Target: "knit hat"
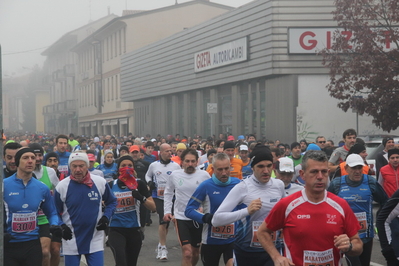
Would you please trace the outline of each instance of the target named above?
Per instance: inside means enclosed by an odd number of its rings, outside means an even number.
[[[394,139],[390,137],[385,137],[387,138],[383,138],[382,142],[384,149],[386,145],[386,143],[390,140],[394,140]]]
[[[59,157],[57,153],[53,152],[50,152],[46,154],[44,158],[45,165],[46,164],[48,159],[54,157],[58,158],[56,159],[59,160]]]
[[[109,149],[107,150],[105,150],[104,153],[104,157],[105,159],[106,155],[111,153],[113,156],[113,151]]]
[[[356,143],[349,149],[348,153],[348,157],[351,154],[359,154],[364,151],[366,150],[365,146],[361,144],[357,143]]]
[[[93,141],[96,143],[100,142],[100,141],[99,137],[94,137]]]
[[[389,159],[392,155],[397,154],[399,155],[399,149],[398,148],[394,148],[389,150],[388,151],[388,157]]]
[[[118,160],[117,165],[117,169],[121,168],[120,167],[121,162],[125,160],[130,160],[133,164],[134,166],[134,163],[133,158],[129,155],[123,155],[125,156],[121,156]]]
[[[87,165],[89,168],[89,162],[88,155],[86,153],[82,152],[74,152],[70,154],[68,162],[68,166],[70,166],[72,162],[80,160],[80,161],[84,161]]]
[[[34,153],[39,153],[44,154],[44,151],[41,145],[37,143],[31,143],[30,145],[29,143],[29,148],[33,149],[34,151]]]
[[[186,150],[187,148],[187,146],[183,143],[178,143],[177,146],[176,150]]]
[[[253,167],[258,163],[262,161],[267,160],[273,162],[273,157],[270,151],[269,147],[263,145],[261,146],[256,146],[250,154],[249,156],[251,159],[251,167]]]
[[[231,148],[233,148],[234,150],[235,146],[235,145],[233,141],[226,141],[224,144],[223,149],[225,150]]]
[[[119,152],[122,152],[120,151],[125,150],[128,154],[129,152],[129,148],[127,146],[123,145],[119,148]]]
[[[26,153],[30,152],[34,154],[35,154],[35,151],[33,149],[29,148],[23,148],[18,150],[15,156],[15,164],[18,168],[19,167],[20,159],[24,153]]]

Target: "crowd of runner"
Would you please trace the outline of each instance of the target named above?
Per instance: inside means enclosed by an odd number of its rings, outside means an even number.
[[[158,225],[159,244],[155,247],[154,260],[168,261],[167,237],[170,221],[174,224],[181,247],[181,265],[197,265],[199,259],[204,266],[218,266],[221,258],[227,266],[268,265],[341,265],[343,257],[352,265],[370,265],[374,234],[378,232],[382,252],[389,265],[399,265],[399,175],[399,149],[392,138],[383,138],[384,149],[377,157],[375,166],[367,164],[365,143],[352,128],[343,132],[342,139],[337,148],[332,141],[320,135],[312,142],[302,140],[288,144],[279,141],[259,140],[253,134],[237,136],[222,134],[217,138],[196,136],[192,138],[178,135],[133,137],[132,133],[125,137],[105,136],[87,136],[36,134],[8,134],[4,142],[4,265],[59,266],[61,249],[65,259],[65,265],[78,266],[83,254],[89,266],[104,266],[104,246],[110,246],[117,266],[137,265],[146,226],[153,223]],[[377,217],[373,217],[373,202],[377,202],[380,208]],[[158,221],[151,221],[150,212],[158,213]]]

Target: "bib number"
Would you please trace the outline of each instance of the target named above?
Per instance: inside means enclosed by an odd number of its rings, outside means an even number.
[[[363,233],[367,231],[367,221],[366,212],[362,212],[358,213],[355,213],[355,215],[358,221],[361,228],[360,229],[358,232],[359,233]]]
[[[115,197],[117,198],[117,206],[115,212],[118,213],[122,213],[134,211],[136,210],[135,201],[135,200],[132,196],[131,192],[130,191],[128,192],[121,192],[115,193]]]
[[[160,197],[164,197],[164,195],[165,187],[163,186],[164,187],[159,186],[157,190],[157,196]]]
[[[21,233],[33,231],[36,227],[37,220],[36,213],[14,213],[12,219],[12,231],[17,233]]]
[[[259,241],[257,236],[257,232],[262,223],[262,221],[256,221],[252,222],[252,238],[251,240],[250,247],[260,248],[262,247]]]
[[[228,239],[234,237],[234,232],[235,232],[234,228],[234,224],[230,224],[228,225],[216,227],[212,226],[211,232],[211,236],[212,238],[223,239]]]
[[[325,251],[314,251],[304,250],[304,256],[303,260],[304,262],[303,266],[334,266],[334,259],[333,250],[332,248]]]

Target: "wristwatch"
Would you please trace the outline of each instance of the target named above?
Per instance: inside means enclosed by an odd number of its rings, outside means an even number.
[[[142,203],[145,203],[147,199],[145,196],[143,196]]]
[[[353,247],[352,242],[350,242],[349,246],[348,251],[344,252],[346,253],[350,252],[350,250],[351,252]]]

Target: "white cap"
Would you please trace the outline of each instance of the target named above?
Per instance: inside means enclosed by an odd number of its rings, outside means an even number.
[[[246,145],[240,145],[239,148],[240,151],[248,151],[248,146]]]
[[[350,154],[346,159],[346,164],[350,167],[351,167],[360,166],[358,165],[364,166],[364,161],[360,155],[358,154]]]
[[[152,140],[151,138],[151,142],[155,142],[157,140],[153,138]]]
[[[78,161],[78,160],[86,162],[86,163],[89,168],[89,160],[87,154],[83,152],[72,152],[69,157],[68,163],[69,167],[70,165],[73,161]]]
[[[287,157],[283,157],[279,159],[279,171],[282,172],[294,172],[294,164],[293,160]]]
[[[94,140],[92,140],[96,143],[100,142],[99,137],[94,137]]]

